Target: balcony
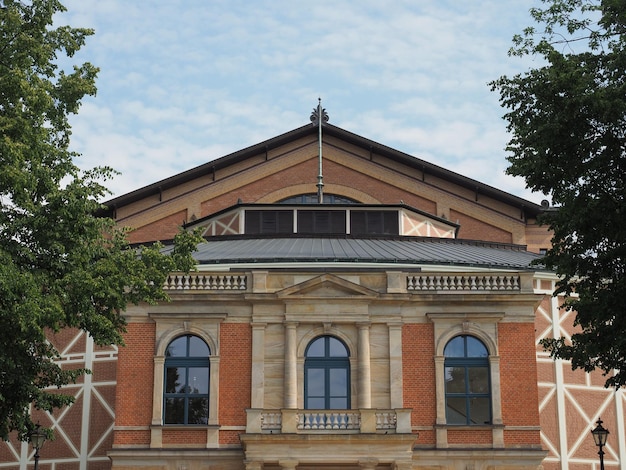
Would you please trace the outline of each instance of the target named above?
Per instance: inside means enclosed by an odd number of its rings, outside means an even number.
[[[277,410],[255,409],[248,409],[246,433],[251,434],[390,434],[411,434],[411,409],[392,409],[388,410],[372,409],[337,410],[285,409]]]

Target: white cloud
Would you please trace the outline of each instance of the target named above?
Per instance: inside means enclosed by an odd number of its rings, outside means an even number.
[[[79,165],[109,164],[124,173],[109,186],[117,196],[307,123],[320,95],[333,124],[445,167],[522,196],[528,195],[519,181],[503,175],[506,164],[503,148],[508,140],[496,95],[490,92],[486,82],[529,65],[506,57],[512,35],[529,23],[530,0],[480,0],[462,3],[450,0],[398,0],[390,4],[376,0],[296,2],[289,0],[213,0],[186,0],[129,2],[120,0],[64,0],[69,11],[61,18],[74,26],[94,27],[96,32],[75,61],[88,60],[101,68],[96,99],[87,99],[79,115],[72,120],[74,127],[72,146],[84,154]]]

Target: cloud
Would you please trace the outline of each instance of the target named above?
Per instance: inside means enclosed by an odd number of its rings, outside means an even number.
[[[74,61],[90,61],[101,68],[96,99],[86,99],[80,114],[72,119],[74,129],[72,147],[83,154],[79,165],[109,164],[124,173],[109,185],[117,196],[308,123],[310,112],[320,96],[333,124],[489,184],[504,184],[508,191],[526,195],[522,185],[502,175],[507,163],[503,149],[508,139],[495,94],[490,92],[486,83],[500,75],[522,70],[529,64],[506,57],[511,37],[528,23],[528,0],[477,0],[472,2],[396,0],[390,5],[377,0],[296,2],[289,0],[213,0],[187,0],[127,2],[120,0],[64,0],[68,10],[61,19],[74,26],[93,27],[97,31]]]

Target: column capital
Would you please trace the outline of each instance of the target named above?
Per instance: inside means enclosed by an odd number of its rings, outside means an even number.
[[[263,463],[260,461],[246,461],[248,460],[244,461],[244,462],[246,470],[262,470],[263,468]]]
[[[300,461],[296,460],[279,460],[279,466],[284,470],[295,470]]]
[[[374,458],[362,458],[364,459],[359,459],[358,463],[360,468],[366,470],[374,470],[378,464],[379,463],[378,459]]]

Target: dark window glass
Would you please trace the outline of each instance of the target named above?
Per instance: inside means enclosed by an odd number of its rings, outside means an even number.
[[[210,353],[208,345],[199,337],[191,335],[187,335],[175,339],[169,344],[166,350],[164,396],[164,424],[208,424]]]
[[[245,210],[245,234],[264,234],[287,233],[293,233],[293,211],[289,210]]]
[[[309,194],[303,194],[295,196],[290,197],[277,202],[283,204],[318,204],[318,195],[315,193],[311,193]],[[324,204],[353,204],[358,203],[358,201],[342,196],[331,194],[324,194],[323,197]]]
[[[322,234],[329,233],[346,233],[346,216],[345,211],[337,210],[299,210],[297,214],[298,220],[298,233]]]
[[[352,210],[350,213],[350,230],[351,234],[374,234],[399,235],[398,211],[360,211]]]
[[[482,342],[476,338],[469,336],[468,335],[466,340],[467,348],[467,357],[488,357],[488,352],[486,348]]]
[[[491,423],[491,402],[488,351],[484,344],[475,337],[465,335],[452,338],[444,349],[445,361],[444,365],[446,406],[446,418],[448,424],[467,425],[482,425]]]
[[[179,357],[186,356],[187,352],[186,348],[187,346],[187,342],[186,337],[181,337],[172,341],[168,346],[166,350],[165,357]]]
[[[320,337],[310,343],[307,349],[307,357],[323,357],[325,354],[325,341],[324,337]]]
[[[350,409],[350,374],[349,353],[344,343],[332,336],[322,336],[313,340],[307,348],[305,355],[305,409]]]

